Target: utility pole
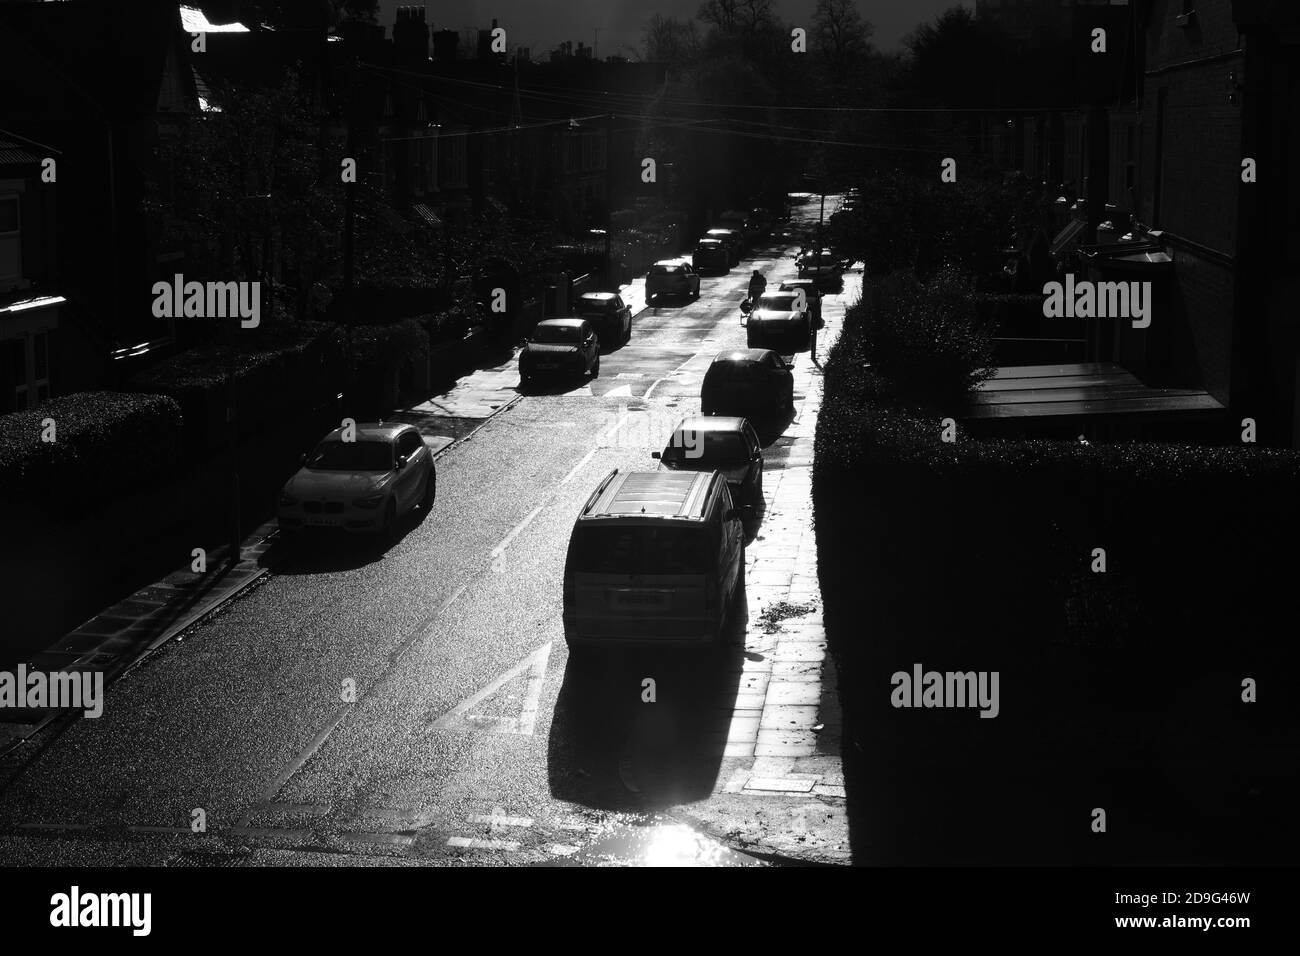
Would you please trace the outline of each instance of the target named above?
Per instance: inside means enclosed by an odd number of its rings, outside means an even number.
[[[355,195],[357,184],[355,170],[351,181],[344,182],[345,200],[345,210],[343,244],[343,319],[346,331],[345,388],[342,412],[345,417],[354,417],[355,407],[354,391],[355,387],[353,325]],[[356,160],[355,144],[356,95],[356,82],[357,72],[353,61],[349,79],[349,92],[347,114],[346,157]]]
[[[611,291],[618,291],[619,283],[614,280],[611,255],[612,207],[612,168],[611,135],[613,115],[608,115],[605,122],[604,176],[605,180],[605,221],[604,254],[607,282],[611,287]]]

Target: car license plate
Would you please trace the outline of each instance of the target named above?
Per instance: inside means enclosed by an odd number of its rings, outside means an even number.
[[[306,524],[312,526],[323,526],[330,527],[339,525],[339,519],[334,517],[324,516],[308,516],[306,519]]]
[[[661,591],[610,591],[611,604],[616,607],[636,608],[649,607],[662,607],[667,603],[665,594]]]

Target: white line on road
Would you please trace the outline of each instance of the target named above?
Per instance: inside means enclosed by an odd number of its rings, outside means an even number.
[[[596,453],[599,448],[592,448],[574,467],[559,484],[564,485],[570,482],[585,465],[589,463]]]
[[[547,642],[469,698],[465,700],[443,715],[426,722],[425,732],[452,729],[454,725],[466,719],[470,710],[495,693],[508,682],[532,667],[534,676],[540,671],[541,677],[530,676],[529,694],[533,693],[535,685],[539,693],[543,680],[552,642]],[[535,720],[536,702],[525,702],[525,713],[520,719],[520,732],[523,732],[523,721],[531,704]],[[531,722],[526,733],[532,733]]]
[[[495,816],[490,814],[477,814],[469,817],[468,821],[472,824],[487,824],[497,826],[505,826],[528,827],[533,825],[533,818],[527,817]]]
[[[491,555],[494,559],[504,552],[504,551],[519,533],[521,533],[542,510],[542,506],[538,506],[507,534],[505,538],[492,550]]]
[[[520,843],[515,841],[506,841],[476,838],[452,837],[448,839],[447,846],[452,847],[475,849],[495,849],[511,851],[517,851],[520,847]]]
[[[649,400],[652,396],[656,388],[660,384],[667,378],[671,378],[679,373],[702,352],[696,352],[680,365],[673,372],[666,376],[661,377],[654,382],[646,392],[644,396],[644,400]]]

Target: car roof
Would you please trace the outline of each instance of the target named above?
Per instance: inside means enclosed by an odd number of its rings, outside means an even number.
[[[717,472],[641,471],[619,473],[616,469],[599,485],[584,507],[579,520],[610,517],[652,517],[702,520],[706,508],[712,483],[721,476]]]
[[[674,433],[682,431],[703,432],[742,432],[747,421],[744,417],[736,416],[697,416],[683,418],[674,429]]]
[[[539,321],[535,327],[547,326],[550,327],[569,327],[569,328],[582,326],[586,320],[579,318],[552,318]]]
[[[355,435],[357,440],[369,440],[373,441],[386,440],[390,441],[402,432],[413,427],[406,423],[369,422],[371,423],[357,423],[355,427]],[[324,440],[331,440],[341,436],[346,429],[341,426],[331,431]]]
[[[689,263],[679,259],[665,259],[663,260],[659,260],[653,263],[653,267],[672,267],[689,265]]]
[[[698,245],[721,245],[721,240],[715,237],[709,237],[705,236],[698,240]]]
[[[796,288],[801,288],[817,290],[816,280],[807,278],[795,278],[784,280],[780,284],[780,291],[792,290]]]
[[[768,356],[776,353],[769,349],[748,348],[730,350],[718,353],[711,364],[758,362],[764,361]]]
[[[719,232],[734,233],[736,230],[725,227],[715,227],[709,230],[708,230],[706,234],[711,234]]]
[[[580,299],[597,300],[610,300],[614,298],[617,293],[607,292],[589,292],[581,294]]]

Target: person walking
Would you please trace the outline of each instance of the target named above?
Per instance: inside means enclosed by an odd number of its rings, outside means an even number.
[[[765,278],[759,270],[754,270],[749,282],[749,297],[753,305],[757,305],[757,299],[762,295],[766,288],[767,282]]]

